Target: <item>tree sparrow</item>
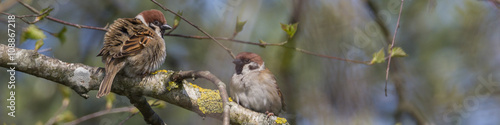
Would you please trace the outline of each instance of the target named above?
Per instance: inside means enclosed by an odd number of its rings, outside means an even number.
[[[163,33],[167,30],[172,28],[167,23],[162,12],[152,9],[154,10],[147,10],[140,13],[134,18],[120,18],[114,21],[114,23],[110,25],[109,31],[105,34],[103,47],[97,56],[102,56],[102,60],[105,65],[105,76],[100,86],[96,97],[99,98],[110,93],[112,84],[116,74],[120,71],[129,77],[136,77],[140,76],[142,77],[154,71],[162,65],[165,59],[166,55],[165,45],[163,37]]]
[[[236,102],[244,107],[248,108],[255,111],[268,114],[268,116],[273,115],[279,115],[280,111],[285,110],[285,105],[282,94],[279,88],[274,75],[266,68],[263,61],[260,56],[254,53],[247,52],[243,52],[238,54],[233,62],[235,66],[236,73],[232,76],[232,80],[230,84],[231,96]]]

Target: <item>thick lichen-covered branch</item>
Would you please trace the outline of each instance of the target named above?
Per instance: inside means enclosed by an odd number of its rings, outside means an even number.
[[[204,116],[214,117],[222,120],[223,105],[218,90],[205,89],[189,83],[184,80],[177,82],[171,81],[171,77],[176,73],[183,73],[173,71],[161,70],[154,74],[141,78],[131,78],[117,75],[111,91],[117,94],[129,97],[134,96],[149,96],[181,107]],[[15,70],[49,80],[69,87],[81,96],[85,98],[91,97],[87,93],[92,90],[98,90],[100,82],[104,76],[103,68],[94,67],[78,63],[69,63],[50,57],[40,54],[33,50],[29,50],[14,48],[15,52],[11,54],[14,60],[12,61],[9,59],[8,46],[0,43],[0,66],[6,68],[15,67]],[[267,118],[265,114],[254,112],[248,109],[244,108],[233,102],[228,102],[230,113],[230,119],[233,124],[275,124],[277,123],[288,124],[285,119],[273,116]],[[16,63],[16,65],[10,65],[7,63]],[[147,120],[146,115],[144,120]]]

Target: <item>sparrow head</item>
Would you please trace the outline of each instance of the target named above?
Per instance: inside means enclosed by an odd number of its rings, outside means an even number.
[[[253,71],[260,71],[265,69],[263,60],[262,59],[260,56],[254,53],[248,52],[243,52],[238,54],[233,62],[235,65],[235,69],[237,74],[242,74]]]
[[[143,23],[159,33],[162,38],[165,31],[166,30],[168,30],[172,28],[168,25],[162,12],[154,9],[151,10],[147,10],[142,12],[136,16],[136,18],[140,19]]]

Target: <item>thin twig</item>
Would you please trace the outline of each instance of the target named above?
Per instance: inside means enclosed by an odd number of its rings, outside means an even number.
[[[71,26],[78,28],[95,29],[93,30],[109,31],[106,28],[90,26],[82,25],[68,22],[60,20],[56,18],[50,16],[46,16],[47,19],[63,24]],[[41,15],[41,13],[37,10],[29,5],[19,0],[18,2],[20,3],[34,13]]]
[[[48,16],[46,18],[54,21],[59,23],[71,26],[78,28],[81,28],[92,29],[104,31],[108,31],[108,29],[100,27],[89,26],[77,24],[71,23],[64,21]]]
[[[123,124],[128,120],[140,112],[136,112],[130,115],[125,119],[118,124],[121,125]]]
[[[226,47],[222,44],[209,34],[200,28],[196,25],[195,25],[186,19],[182,16],[167,8],[162,5],[155,0],[151,0],[152,2],[156,4],[164,10],[169,12],[179,17],[186,22],[192,26],[200,31],[214,41],[220,46],[226,50],[234,60],[235,57],[233,53],[230,49]]]
[[[394,36],[393,34],[392,42],[388,50],[389,57],[388,60],[386,72],[386,76],[385,91],[385,96],[387,96],[387,86],[389,74],[390,69],[390,65],[392,57],[393,56],[389,56],[391,55],[391,50],[392,50],[394,46],[397,33],[398,29],[400,25],[400,19],[403,7],[404,1],[405,0],[401,0],[400,10],[399,13],[397,22],[396,27],[394,31]]]
[[[17,18],[33,17],[41,16],[38,14],[26,15],[22,15],[20,16],[8,13],[4,12],[1,12],[2,14],[7,15],[13,15]]]
[[[233,39],[225,37],[214,37],[215,39],[222,40],[230,41],[240,43],[255,45],[262,46],[278,46],[286,48],[295,50],[299,52],[315,56],[326,58],[334,59],[348,62],[364,64],[371,65],[369,61],[361,61],[353,60],[337,57],[330,56],[321,54],[319,54],[309,51],[300,48],[284,46],[283,45],[288,42],[287,41],[279,43],[260,43],[245,41]],[[203,39],[210,39],[209,37],[203,36],[193,36],[177,34],[169,34],[166,36],[173,36],[186,38]]]
[[[46,49],[38,50],[39,53],[50,51],[52,51],[52,48],[48,48]]]
[[[264,46],[278,46],[285,45],[283,44],[287,43],[287,41],[279,43],[261,43],[251,42],[239,40],[229,38],[225,37],[214,37],[215,39],[222,40],[230,41],[240,43],[255,45]],[[171,36],[187,38],[202,39],[212,39],[206,36],[192,36],[188,35],[174,34],[169,34],[166,36]]]
[[[97,117],[102,116],[108,114],[124,112],[130,112],[134,110],[136,108],[133,106],[128,106],[126,107],[116,108],[108,110],[104,110],[93,113],[85,116],[81,117],[80,118],[70,122],[64,124],[67,125],[72,125],[79,124],[81,122]]]
[[[28,24],[33,24],[38,22],[39,21],[41,20],[37,20],[33,21],[32,22],[27,20],[26,17],[32,17],[33,15],[23,15],[19,16],[12,14],[4,12],[2,12],[2,14],[7,15],[11,16],[10,15],[16,16],[15,17],[20,19],[24,22]],[[33,16],[38,16],[38,14],[36,14]]]

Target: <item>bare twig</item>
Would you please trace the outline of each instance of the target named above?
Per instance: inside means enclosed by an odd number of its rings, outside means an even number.
[[[392,42],[388,50],[389,57],[388,60],[386,72],[386,78],[385,76],[386,81],[385,86],[385,96],[387,96],[387,86],[389,74],[390,69],[390,65],[392,56],[390,56],[391,54],[391,50],[393,49],[395,42],[396,37],[400,22],[400,19],[403,7],[404,1],[405,0],[401,0],[400,10],[399,12],[398,19],[396,25],[396,29],[395,27],[394,34],[392,40]]]
[[[321,54],[319,54],[309,51],[300,48],[284,46],[287,42],[288,41],[277,43],[259,43],[246,41],[238,40],[230,38],[224,37],[214,37],[214,38],[219,40],[223,40],[240,43],[255,45],[262,46],[278,46],[286,48],[295,50],[302,53],[320,57],[326,58],[339,60],[348,62],[364,64],[371,65],[370,61],[361,61],[353,60],[337,57],[330,56]],[[209,37],[203,36],[193,36],[177,34],[167,34],[167,36],[173,36],[186,38],[203,39],[210,39]]]
[[[8,13],[4,12],[1,12],[2,14],[7,15],[13,15],[17,18],[33,17],[41,16],[38,14],[26,15],[22,15],[20,16]]]
[[[225,37],[214,37],[215,39],[222,40],[230,41],[240,43],[255,45],[264,46],[278,46],[285,45],[283,44],[287,43],[287,41],[279,43],[261,43],[251,42],[239,40],[229,38]],[[202,39],[212,39],[206,36],[194,36],[178,34],[167,34],[167,36],[171,36],[187,38]]]
[[[33,24],[39,22],[40,20],[29,21],[25,18],[28,17],[33,17],[40,16],[39,14],[29,15],[22,15],[20,16],[4,12],[2,12],[2,14],[7,15],[11,15],[15,16],[15,17],[20,19],[24,22],[28,24]]]
[[[109,31],[106,28],[90,26],[82,25],[68,22],[60,20],[56,18],[54,18],[50,16],[46,16],[47,19],[63,24],[70,26],[72,26],[78,28],[95,29],[93,30]],[[18,2],[20,3],[34,13],[39,14],[37,15],[42,15],[39,11],[27,4],[19,0]]]
[[[137,112],[134,113],[130,115],[125,119],[118,124],[121,125],[123,124],[128,120],[137,114],[139,113]]]
[[[214,41],[220,46],[226,50],[234,60],[235,57],[234,54],[232,52],[229,48],[226,47],[222,44],[209,34],[200,28],[196,25],[195,25],[186,19],[182,16],[167,8],[162,5],[155,0],[151,0],[152,2],[156,4],[164,10],[169,12],[179,17],[183,20],[185,21],[192,26],[200,31]]]
[[[67,123],[64,124],[66,125],[72,125],[79,124],[81,122],[94,118],[105,115],[114,113],[127,112],[131,112],[136,108],[133,106],[128,106],[126,107],[116,108],[108,110],[104,110],[93,113],[85,116],[81,117],[80,118]]]
[[[182,71],[175,74],[171,77],[172,79],[170,80],[178,82],[185,79],[194,78],[194,79],[199,78],[199,77],[204,78],[210,81],[216,85],[218,87],[223,104],[224,108],[223,109],[223,124],[225,125],[229,125],[229,120],[230,122],[229,115],[228,95],[227,93],[225,84],[219,79],[208,71]]]
[[[398,74],[404,74],[403,69],[405,68],[401,66],[401,62],[398,60],[393,60],[391,64],[393,67],[393,71],[389,73],[393,75],[395,75],[392,79],[395,85],[396,95],[398,99],[398,108],[394,116],[397,121],[402,121],[400,120],[401,116],[405,113],[408,113],[411,117],[415,119],[417,125],[422,125],[433,124],[426,120],[425,116],[421,113],[419,111],[417,107],[413,106],[414,103],[409,102],[406,98],[404,83],[405,83],[404,79]],[[384,24],[380,17],[375,16],[375,20],[378,25],[380,25],[382,31],[386,40],[387,44],[392,44],[392,40],[391,42],[389,38],[394,37],[389,34],[389,29]],[[366,1],[370,8],[367,8],[374,12],[372,13],[377,13],[377,10],[371,1]]]
[[[78,28],[81,28],[92,29],[104,31],[108,31],[108,29],[100,27],[89,26],[77,24],[66,22],[52,17],[48,16],[46,18],[54,21],[59,23],[71,26]]]

